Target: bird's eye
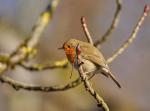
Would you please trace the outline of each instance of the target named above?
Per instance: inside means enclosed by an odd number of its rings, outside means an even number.
[[[68,45],[68,48],[70,48],[70,45]]]

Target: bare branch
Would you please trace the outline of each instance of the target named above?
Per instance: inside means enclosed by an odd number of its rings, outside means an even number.
[[[114,59],[116,59],[117,56],[123,53],[123,52],[133,41],[136,37],[137,33],[138,35],[139,30],[141,27],[145,19],[148,14],[149,10],[149,6],[145,5],[144,11],[139,20],[131,34],[128,39],[115,53],[109,58],[108,57],[107,63],[111,63]]]
[[[85,18],[85,17],[82,16],[81,19],[81,23],[83,30],[88,42],[93,45],[93,41],[89,31],[87,25]]]
[[[38,64],[28,65],[25,63],[24,63],[17,64],[28,70],[33,71],[40,71],[52,69],[59,68],[66,68],[68,64],[68,60],[66,59],[62,60],[56,61],[52,64]]]
[[[99,95],[92,87],[91,84],[88,79],[87,75],[85,74],[84,73],[82,69],[82,65],[81,64],[78,70],[80,77],[82,80],[84,84],[85,88],[96,100],[98,104],[97,106],[99,107],[103,107],[101,108],[105,111],[109,111],[109,109],[107,105],[104,101],[102,97],[100,96]]]
[[[67,90],[73,88],[77,86],[81,83],[81,79],[79,78],[73,81],[72,82],[65,85],[50,86],[44,86],[29,84],[21,82],[19,82],[8,77],[4,75],[3,75],[0,80],[2,83],[5,83],[11,86],[16,90],[25,89],[23,90],[34,91],[38,91],[47,92],[62,91]]]
[[[11,55],[11,57],[15,55],[16,55],[16,53],[20,52],[21,49],[22,51],[22,47],[33,48],[36,46],[42,34],[45,29],[45,28],[48,24],[52,17],[53,13],[54,9],[55,10],[59,0],[51,0],[50,4],[46,7],[46,10],[41,13],[41,15],[33,27],[32,30],[29,35],[23,42],[24,43],[22,43],[18,46],[17,50],[14,51]]]
[[[116,0],[116,6],[117,4],[116,10],[113,21],[112,22],[112,23],[109,28],[106,32],[101,38],[101,39],[96,41],[94,44],[94,46],[99,47],[100,47],[100,45],[106,41],[107,41],[107,40],[109,37],[113,32],[117,26],[119,22],[120,18],[120,14],[122,7],[122,3],[121,2],[123,1],[119,0]]]

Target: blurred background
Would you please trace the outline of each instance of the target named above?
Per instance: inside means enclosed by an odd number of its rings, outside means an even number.
[[[113,62],[109,65],[122,86],[122,89],[118,89],[112,81],[100,75],[96,75],[92,80],[93,86],[104,99],[112,111],[150,111],[150,80],[149,82],[150,74],[149,68],[150,64],[150,36],[150,15],[148,15],[134,42],[130,45],[128,49]],[[44,63],[51,62],[65,58],[64,52],[56,49],[61,46],[63,42],[71,38],[79,39],[85,41],[86,39],[82,30],[80,22],[80,17],[85,16],[92,36],[95,41],[103,35],[110,25],[114,15],[116,6],[115,0],[61,0],[55,12],[52,20],[46,29],[37,47],[39,48],[38,54],[32,63]],[[0,84],[0,111],[71,111],[99,111],[96,105],[96,101],[85,91],[83,86],[81,85],[77,87],[66,91],[45,93],[41,92],[35,92],[22,90],[16,91],[11,87],[4,84]],[[25,38],[30,32],[34,23],[35,23],[40,14],[48,4],[49,0],[0,0],[0,53],[11,53]],[[122,9],[120,22],[118,26],[107,42],[102,45],[101,49],[106,58],[110,57],[116,49],[118,49],[129,36],[142,13],[144,5],[146,4],[150,5],[150,0],[122,0]],[[29,83],[49,85],[65,84],[74,80],[75,80],[78,75],[75,70],[72,79],[69,78],[71,68],[50,70],[39,72],[33,72],[27,71],[20,67],[18,67],[12,72],[7,72],[8,75],[20,81]]]

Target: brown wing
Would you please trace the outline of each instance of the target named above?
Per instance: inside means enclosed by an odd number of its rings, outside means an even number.
[[[93,46],[89,44],[85,43],[85,45],[82,45],[81,48],[81,55],[83,58],[93,62],[94,63],[98,66],[101,66],[107,68],[109,67],[107,65],[105,59],[99,50]]]

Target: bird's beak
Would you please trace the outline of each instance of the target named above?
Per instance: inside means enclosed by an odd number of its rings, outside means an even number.
[[[59,49],[58,47],[59,51],[61,49],[61,50],[64,49],[64,47],[60,47]]]

